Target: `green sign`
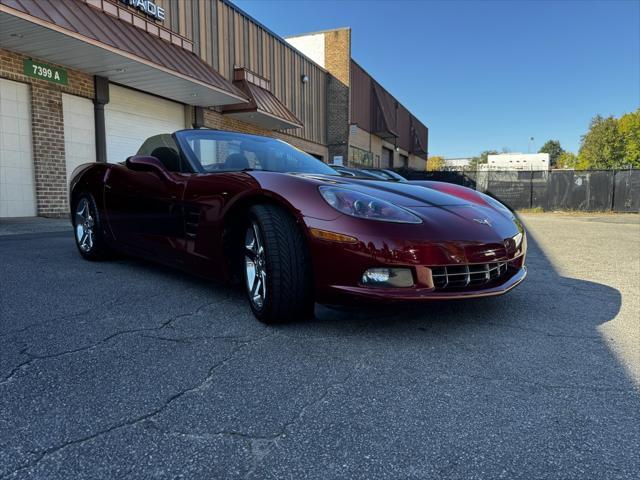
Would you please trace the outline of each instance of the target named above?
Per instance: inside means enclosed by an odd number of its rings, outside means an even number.
[[[24,74],[28,76],[52,82],[63,85],[68,85],[67,70],[42,63],[40,63],[26,58],[23,63],[24,70]]]

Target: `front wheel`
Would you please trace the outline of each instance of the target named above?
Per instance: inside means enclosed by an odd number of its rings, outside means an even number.
[[[104,258],[109,251],[102,237],[101,224],[96,205],[93,198],[90,194],[86,193],[80,195],[75,204],[73,222],[76,244],[81,255],[88,260],[98,260]]]
[[[288,213],[277,207],[269,205],[258,205],[251,209],[244,237],[244,254],[243,258],[245,286],[249,302],[254,315],[264,323],[281,323],[312,316],[314,307],[312,273],[308,249],[303,234],[293,218]]]

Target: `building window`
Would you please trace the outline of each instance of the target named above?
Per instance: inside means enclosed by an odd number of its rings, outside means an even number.
[[[409,168],[409,160],[407,155],[401,154],[400,153],[400,157],[401,167],[407,169]]]
[[[373,167],[373,157],[372,153],[356,147],[350,145],[349,152],[349,162],[351,166],[360,167]]]

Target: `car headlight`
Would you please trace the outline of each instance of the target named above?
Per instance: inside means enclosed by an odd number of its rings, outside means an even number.
[[[422,220],[417,216],[409,211],[388,202],[363,193],[348,189],[330,186],[322,186],[318,188],[325,201],[332,207],[344,214],[359,218],[388,222],[418,224],[422,223]]]

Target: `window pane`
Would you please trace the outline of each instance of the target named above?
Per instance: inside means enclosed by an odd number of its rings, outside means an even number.
[[[255,170],[264,170],[282,172],[319,173],[334,175],[338,173],[322,162],[282,141],[276,139],[251,135],[202,129],[181,131],[176,134],[187,151],[201,167],[204,172]]]

